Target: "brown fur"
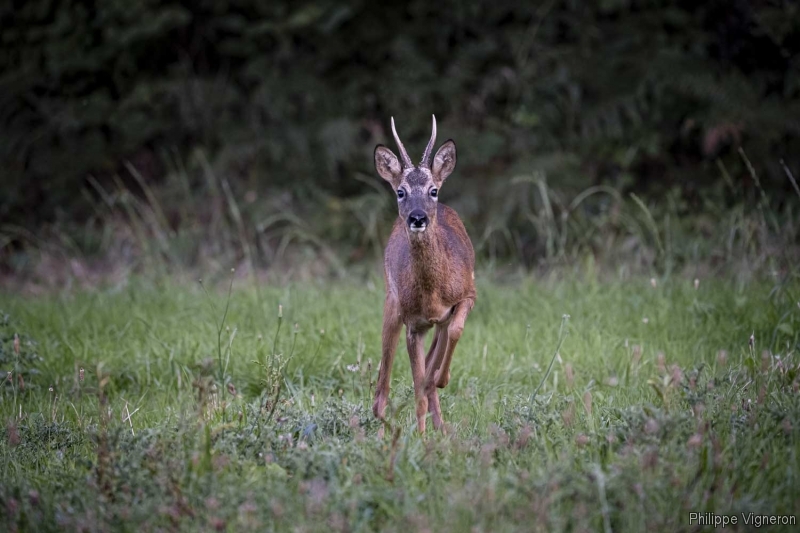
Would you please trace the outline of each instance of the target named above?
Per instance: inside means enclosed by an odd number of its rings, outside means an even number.
[[[399,218],[395,223],[385,251],[384,272],[388,295],[391,284],[397,287],[395,295],[398,299],[403,323],[428,328],[444,319],[454,305],[466,299],[476,299],[476,293],[472,274],[474,266],[474,251],[462,222],[454,210],[442,204],[437,204],[436,223],[421,235],[410,235],[403,220]]]

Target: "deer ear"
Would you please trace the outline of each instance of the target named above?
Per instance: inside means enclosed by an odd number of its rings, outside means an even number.
[[[446,178],[452,173],[456,165],[456,147],[454,141],[448,139],[439,149],[434,156],[431,171],[434,182],[439,186],[443,183]]]
[[[400,163],[396,155],[389,149],[383,145],[377,145],[374,152],[375,166],[378,173],[382,178],[390,183],[394,186],[399,182],[401,176],[402,170]]]

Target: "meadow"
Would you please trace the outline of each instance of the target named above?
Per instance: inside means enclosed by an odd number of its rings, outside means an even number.
[[[689,517],[692,512],[739,517],[732,530],[750,530],[763,515],[795,520],[800,512],[800,385],[800,282],[795,273],[773,273],[750,279],[625,276],[599,277],[589,269],[573,276],[478,276],[478,299],[455,354],[450,385],[439,393],[447,432],[416,433],[409,363],[401,341],[394,367],[389,418],[384,425],[373,419],[371,408],[379,357],[383,280],[373,275],[336,281],[254,285],[248,277],[194,284],[135,277],[119,285],[35,296],[7,292],[0,297],[0,362],[6,375],[0,393],[0,529],[10,531],[696,531],[714,528]],[[794,529],[780,522],[768,531]]]

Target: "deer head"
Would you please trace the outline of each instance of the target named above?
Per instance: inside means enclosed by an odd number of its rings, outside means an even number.
[[[436,139],[437,130],[435,116],[432,117],[432,134],[419,165],[414,165],[397,133],[393,118],[391,120],[392,132],[400,154],[400,159],[389,149],[383,145],[377,145],[374,154],[376,170],[380,176],[391,184],[397,195],[399,215],[405,223],[410,235],[423,235],[427,228],[436,225],[438,194],[444,181],[454,170],[456,163],[456,144],[451,140],[446,141],[432,157],[432,154]]]

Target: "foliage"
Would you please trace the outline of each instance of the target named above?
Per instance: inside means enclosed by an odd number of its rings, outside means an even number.
[[[733,148],[741,144],[763,168],[762,185],[769,191],[789,190],[778,159],[797,169],[800,150],[800,15],[794,2],[710,2],[614,0],[591,4],[566,0],[537,3],[441,1],[383,5],[359,0],[290,2],[147,0],[88,3],[14,0],[0,8],[0,161],[4,173],[0,218],[32,229],[49,220],[64,224],[87,219],[100,195],[96,186],[117,190],[116,176],[140,197],[163,176],[180,170],[199,148],[209,155],[211,169],[229,184],[233,197],[274,198],[287,194],[311,211],[321,209],[336,214],[319,194],[341,199],[371,191],[358,176],[372,181],[371,152],[376,142],[387,142],[387,117],[394,115],[408,144],[418,147],[427,136],[431,112],[438,114],[442,134],[455,137],[460,147],[460,189],[480,196],[517,174],[543,173],[556,188],[576,191],[598,183],[655,191],[681,186],[686,196],[721,178],[710,163],[720,156],[748,192],[756,190]],[[198,164],[176,193],[206,184],[205,170]],[[178,201],[163,213],[171,228],[182,223],[183,205]],[[497,205],[478,206],[481,214]]]
[[[689,512],[796,514],[800,401],[798,281],[796,275],[745,284],[716,279],[635,279],[602,283],[588,271],[583,281],[522,281],[506,286],[479,280],[479,298],[456,351],[451,384],[440,393],[448,434],[416,434],[409,366],[401,351],[395,363],[390,424],[383,439],[370,410],[380,346],[380,284],[351,283],[272,286],[259,295],[238,281],[231,296],[211,292],[217,311],[230,304],[227,322],[236,332],[225,380],[237,388],[214,389],[213,368],[196,364],[217,351],[218,318],[207,315],[208,295],[199,287],[154,284],[135,278],[128,287],[35,298],[4,297],[22,332],[39,342],[38,386],[15,396],[7,389],[0,390],[0,526],[5,530],[142,530],[332,531],[470,530],[515,531],[521,528],[545,531],[598,530],[690,530]],[[294,355],[283,371],[285,392],[273,414],[263,402],[264,386],[252,360],[266,350]],[[570,313],[567,334],[553,370],[533,399],[557,341],[559,316]],[[279,320],[298,324],[297,334],[277,335]]]
[[[166,280],[177,274],[205,278],[211,273],[213,284],[235,265],[234,278],[288,281],[339,278],[379,271],[384,245],[398,212],[392,195],[379,189],[348,199],[318,195],[320,206],[284,196],[268,197],[261,201],[237,198],[229,181],[212,170],[201,151],[192,158],[202,169],[207,183],[195,189],[184,187],[189,169],[170,173],[162,187],[144,186],[144,198],[139,198],[123,185],[108,190],[95,183],[102,200],[93,203],[95,213],[86,224],[70,229],[55,225],[34,233],[8,226],[0,228],[0,244],[20,240],[25,246],[0,248],[0,285],[16,291],[24,291],[124,283],[127,276],[136,273]],[[458,211],[467,228],[481,268],[500,277],[522,269],[562,276],[596,268],[605,275],[626,277],[632,275],[663,276],[677,274],[691,279],[717,275],[745,280],[792,270],[800,257],[800,220],[796,198],[769,194],[761,187],[755,197],[732,180],[727,166],[720,161],[719,171],[724,181],[691,201],[677,187],[656,198],[630,193],[626,198],[619,189],[602,185],[590,187],[573,196],[557,189],[540,173],[517,176],[506,182],[496,183],[483,195],[464,194],[447,203]],[[759,177],[743,150],[740,156],[754,182]],[[223,362],[222,330],[216,358]],[[180,222],[173,226],[171,210],[177,210]]]

